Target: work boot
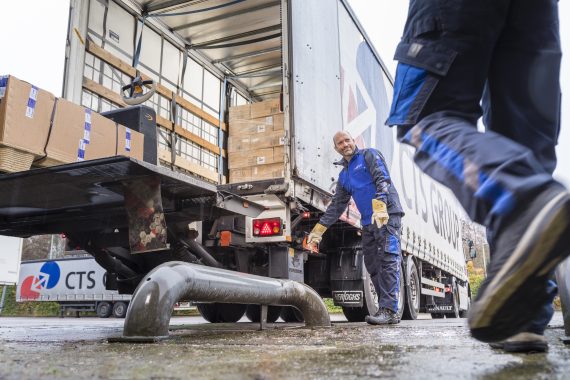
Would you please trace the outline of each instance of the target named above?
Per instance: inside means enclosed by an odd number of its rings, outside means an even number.
[[[373,316],[366,316],[365,320],[368,324],[375,325],[398,324],[400,321],[396,313],[389,309],[380,308],[377,313]]]
[[[544,336],[538,334],[527,332],[523,332],[501,342],[494,343],[490,343],[491,348],[502,349],[506,352],[519,353],[542,353],[548,351],[548,344]]]
[[[547,281],[554,267],[570,254],[570,195],[560,184],[554,183],[547,187],[530,202],[519,207],[497,232],[495,249],[486,280],[482,283],[476,300],[471,306],[468,318],[469,324],[473,337],[484,342],[498,342],[513,336],[526,329],[539,313],[548,295]]]

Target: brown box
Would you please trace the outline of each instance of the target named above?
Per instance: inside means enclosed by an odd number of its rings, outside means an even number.
[[[262,180],[267,179],[280,178],[284,177],[284,163],[274,163],[276,164],[258,165],[254,166],[245,168],[231,169],[229,171],[229,182],[233,183],[256,180]]]
[[[115,156],[117,145],[116,123],[84,107],[75,104],[63,99],[58,99],[51,133],[47,146],[47,158],[38,165],[47,166],[106,157]]]
[[[143,159],[144,136],[143,134],[128,128],[120,124],[116,124],[118,129],[117,133],[117,137],[116,154],[120,155],[134,158],[142,161]]]
[[[247,167],[257,165],[271,164],[280,162],[284,162],[284,147],[274,147],[268,148],[254,150],[234,152],[229,154],[228,163],[229,169],[233,169]]]
[[[256,150],[266,148],[270,148],[278,146],[283,146],[285,142],[285,131],[278,131],[276,132],[272,132],[261,134],[238,136],[230,136],[228,139],[228,153],[247,151]]]
[[[262,133],[267,133],[284,130],[284,117],[282,113],[255,119],[235,119],[229,123],[229,136],[235,136],[252,135]]]
[[[37,88],[31,84],[20,80],[12,76],[1,76],[0,81],[0,146],[2,146],[2,153],[0,157],[0,170],[6,171],[26,170],[30,168],[31,162],[37,156],[43,155],[45,146],[49,132],[50,122],[55,100],[55,96],[48,92]],[[11,161],[19,167],[12,170],[12,165],[4,159]]]
[[[280,105],[280,98],[265,101],[248,104],[240,106],[230,107],[229,111],[230,125],[233,119],[252,119],[259,118],[272,115],[277,114],[281,112]]]

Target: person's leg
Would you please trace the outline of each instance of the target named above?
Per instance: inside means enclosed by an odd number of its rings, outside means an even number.
[[[412,2],[403,42],[399,45],[396,57],[400,62],[395,84],[394,102],[388,124],[400,126],[398,133],[402,141],[416,147],[415,162],[429,175],[450,187],[473,220],[491,227],[497,236],[497,248],[489,272],[489,278],[485,281],[473,306],[469,321],[472,333],[478,340],[491,341],[505,339],[523,330],[537,313],[546,296],[545,281],[549,270],[567,254],[561,247],[570,243],[570,200],[566,192],[537,161],[531,150],[495,132],[479,133],[475,127],[484,82],[498,41],[514,1],[456,1],[448,3],[418,0]],[[430,6],[437,10],[434,17]]]
[[[552,174],[556,166],[555,147],[557,143],[560,127],[560,89],[559,78],[560,74],[561,52],[558,23],[557,0],[539,2],[527,1],[517,1],[512,8],[494,52],[483,97],[484,124],[486,128],[507,137],[531,150],[546,172]],[[552,299],[557,292],[554,287],[541,309],[540,313],[526,331],[542,335],[552,315]]]
[[[369,274],[378,297],[380,297],[381,288],[380,287],[380,280],[382,267],[379,258],[380,256],[378,250],[378,240],[382,241],[383,237],[379,232],[375,225],[363,226],[362,235],[362,242],[363,256],[365,267]]]

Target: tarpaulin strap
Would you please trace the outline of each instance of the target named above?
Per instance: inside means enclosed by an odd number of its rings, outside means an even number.
[[[185,46],[183,56],[183,64],[179,84],[177,88],[178,95],[182,95],[180,89],[184,87],[184,82],[187,65],[188,57],[188,46]]]
[[[47,157],[47,147],[49,143],[53,127],[56,110],[57,105],[59,98],[56,97],[54,103],[51,114],[48,132],[45,144],[43,149],[44,155],[34,160],[34,163],[36,163],[43,160]]]
[[[109,1],[107,0],[99,0],[104,6],[103,25],[103,35],[101,47],[104,48],[106,43],[107,31],[107,22],[109,6]]]
[[[35,110],[38,92],[38,88],[32,85],[28,99],[26,110],[26,117],[31,118],[33,118]]]
[[[3,76],[0,76],[0,98],[3,98],[5,95],[6,88],[8,83],[8,80],[9,76],[7,75]]]
[[[219,9],[239,3],[240,3],[246,0],[235,0],[228,3],[218,5],[207,8],[200,9],[196,10],[183,12],[169,13],[159,13],[147,16],[150,17],[161,17],[176,16],[187,15],[209,11]]]
[[[140,58],[141,49],[142,45],[142,41],[144,29],[145,22],[147,17],[143,17],[142,20],[140,34],[137,44],[134,56],[133,57],[132,67],[136,69],[138,65]]]

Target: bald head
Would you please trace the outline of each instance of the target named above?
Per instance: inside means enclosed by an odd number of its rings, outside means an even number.
[[[354,154],[356,148],[354,140],[348,132],[344,131],[339,131],[334,134],[333,139],[334,147],[337,152],[342,155],[345,160],[349,161]]]

